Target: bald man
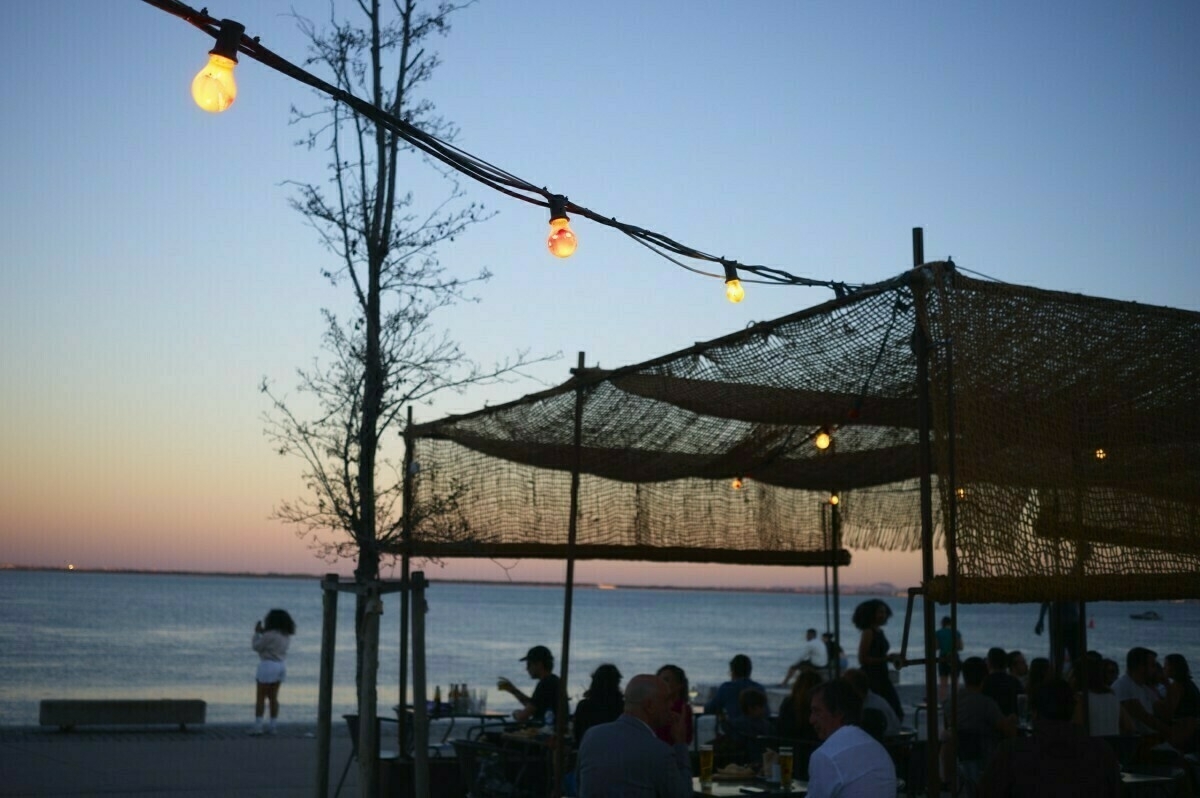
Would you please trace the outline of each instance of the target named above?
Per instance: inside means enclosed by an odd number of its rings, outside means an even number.
[[[584,737],[578,756],[579,798],[632,798],[660,796],[667,798],[686,798],[693,795],[686,731],[682,714],[669,711],[668,685],[656,675],[642,674],[629,679],[624,694],[624,713],[615,721],[592,727]],[[654,727],[671,725],[673,745],[666,744],[655,735]]]

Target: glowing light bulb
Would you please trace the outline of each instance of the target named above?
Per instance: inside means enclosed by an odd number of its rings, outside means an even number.
[[[208,64],[197,73],[192,83],[192,96],[197,105],[206,112],[219,113],[228,109],[233,103],[237,94],[237,88],[233,73],[237,61],[215,53],[210,53]]]
[[[734,264],[722,261],[725,275],[726,297],[730,302],[735,304],[741,302],[744,298],[745,292],[738,278],[737,270]]]
[[[731,486],[733,490],[741,490],[744,485],[743,479],[740,477],[736,477],[731,481]]]
[[[739,303],[744,299],[745,291],[738,279],[726,281],[726,286],[725,291],[727,299],[734,304]]]
[[[192,96],[197,105],[206,112],[219,113],[228,109],[233,103],[237,94],[237,87],[233,75],[233,71],[237,63],[237,53],[245,28],[241,24],[229,19],[220,20],[215,46],[209,52],[208,62],[197,74],[192,83]]]
[[[959,500],[965,499],[967,495],[965,489],[960,487],[956,491],[956,495]]]
[[[1095,452],[1095,458],[1099,460],[1106,459],[1107,455],[1106,451],[1102,448],[1098,448]]]
[[[820,450],[824,450],[828,449],[832,442],[832,436],[825,430],[821,430],[816,436],[814,440],[815,446]]]
[[[829,504],[837,506],[840,502],[839,494],[835,492],[830,495],[829,500]]]
[[[551,232],[547,240],[547,244],[550,251],[555,257],[562,258],[570,257],[575,251],[577,247],[577,238],[570,228],[568,220],[565,216],[561,218],[555,218],[550,221]]]
[[[570,257],[575,251],[577,246],[577,240],[569,225],[569,218],[566,213],[567,198],[563,195],[556,194],[551,196],[549,200],[551,232],[547,240],[547,244],[550,251],[555,257],[562,258]]]

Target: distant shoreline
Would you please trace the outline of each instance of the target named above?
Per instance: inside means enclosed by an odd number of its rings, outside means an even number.
[[[0,571],[76,573],[131,575],[149,575],[223,577],[254,579],[266,578],[320,580],[323,575],[273,572],[262,573],[179,570],[151,570],[143,569],[30,566],[0,563]],[[823,586],[798,586],[794,587],[776,586],[761,587],[747,586],[700,586],[617,584],[604,583],[603,587],[593,582],[575,582],[576,589],[658,590],[823,595]],[[563,582],[468,579],[448,579],[436,580],[444,584],[487,585],[505,585],[531,587],[563,587]],[[888,582],[868,585],[840,585],[841,595],[865,595],[897,597],[900,590]],[[342,581],[352,581],[352,576],[338,575]]]

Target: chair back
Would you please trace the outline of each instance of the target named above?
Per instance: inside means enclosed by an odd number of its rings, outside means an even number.
[[[346,714],[342,716],[346,721],[352,747],[351,752],[351,757],[356,758],[358,754],[359,742],[359,714]]]
[[[382,726],[386,723],[398,725],[398,721],[388,717],[376,717],[376,732],[377,758],[380,760],[395,759],[399,757],[398,751],[383,748],[384,742],[382,732]],[[350,757],[356,759],[359,753],[360,727],[360,714],[346,714],[342,716],[346,721],[352,747]]]

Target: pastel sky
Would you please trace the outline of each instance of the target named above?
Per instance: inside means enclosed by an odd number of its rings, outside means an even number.
[[[910,266],[910,229],[925,227],[927,256],[1010,282],[1200,311],[1200,3],[1080,1],[979,3],[620,0],[604,3],[483,0],[457,16],[429,94],[461,128],[460,147],[605,215],[653,229],[703,250],[816,278],[870,283]],[[4,177],[0,287],[0,563],[319,573],[353,567],[323,563],[270,514],[277,502],[301,493],[297,464],[275,455],[263,434],[263,377],[285,392],[318,349],[321,307],[341,307],[347,299],[319,276],[328,261],[314,234],[288,205],[290,180],[322,180],[324,153],[293,146],[305,128],[289,125],[289,109],[319,106],[311,90],[246,58],[238,70],[239,100],[228,113],[211,117],[193,106],[187,88],[213,42],[188,24],[137,0],[8,3],[0,37],[10,74],[1,86],[0,171]],[[463,187],[498,214],[441,252],[443,263],[464,275],[485,266],[496,274],[475,304],[446,313],[440,322],[485,364],[520,349],[564,357],[534,371],[537,379],[448,397],[416,410],[418,421],[507,400],[566,378],[578,351],[606,368],[637,362],[829,299],[824,290],[749,285],[742,305],[726,303],[720,282],[684,272],[607,228],[579,221],[577,256],[558,262],[545,251],[546,214],[479,186]],[[586,563],[577,571],[580,580],[694,584],[814,584],[821,571]],[[299,63],[307,51],[288,10],[320,20],[328,15],[326,0],[214,0],[209,12],[238,20],[278,54]],[[919,558],[857,551],[846,581],[917,584]],[[447,186],[415,156],[403,176],[419,198],[440,199]],[[506,578],[494,563],[452,563],[441,576]],[[561,579],[562,565],[525,562],[508,572],[516,579]]]

